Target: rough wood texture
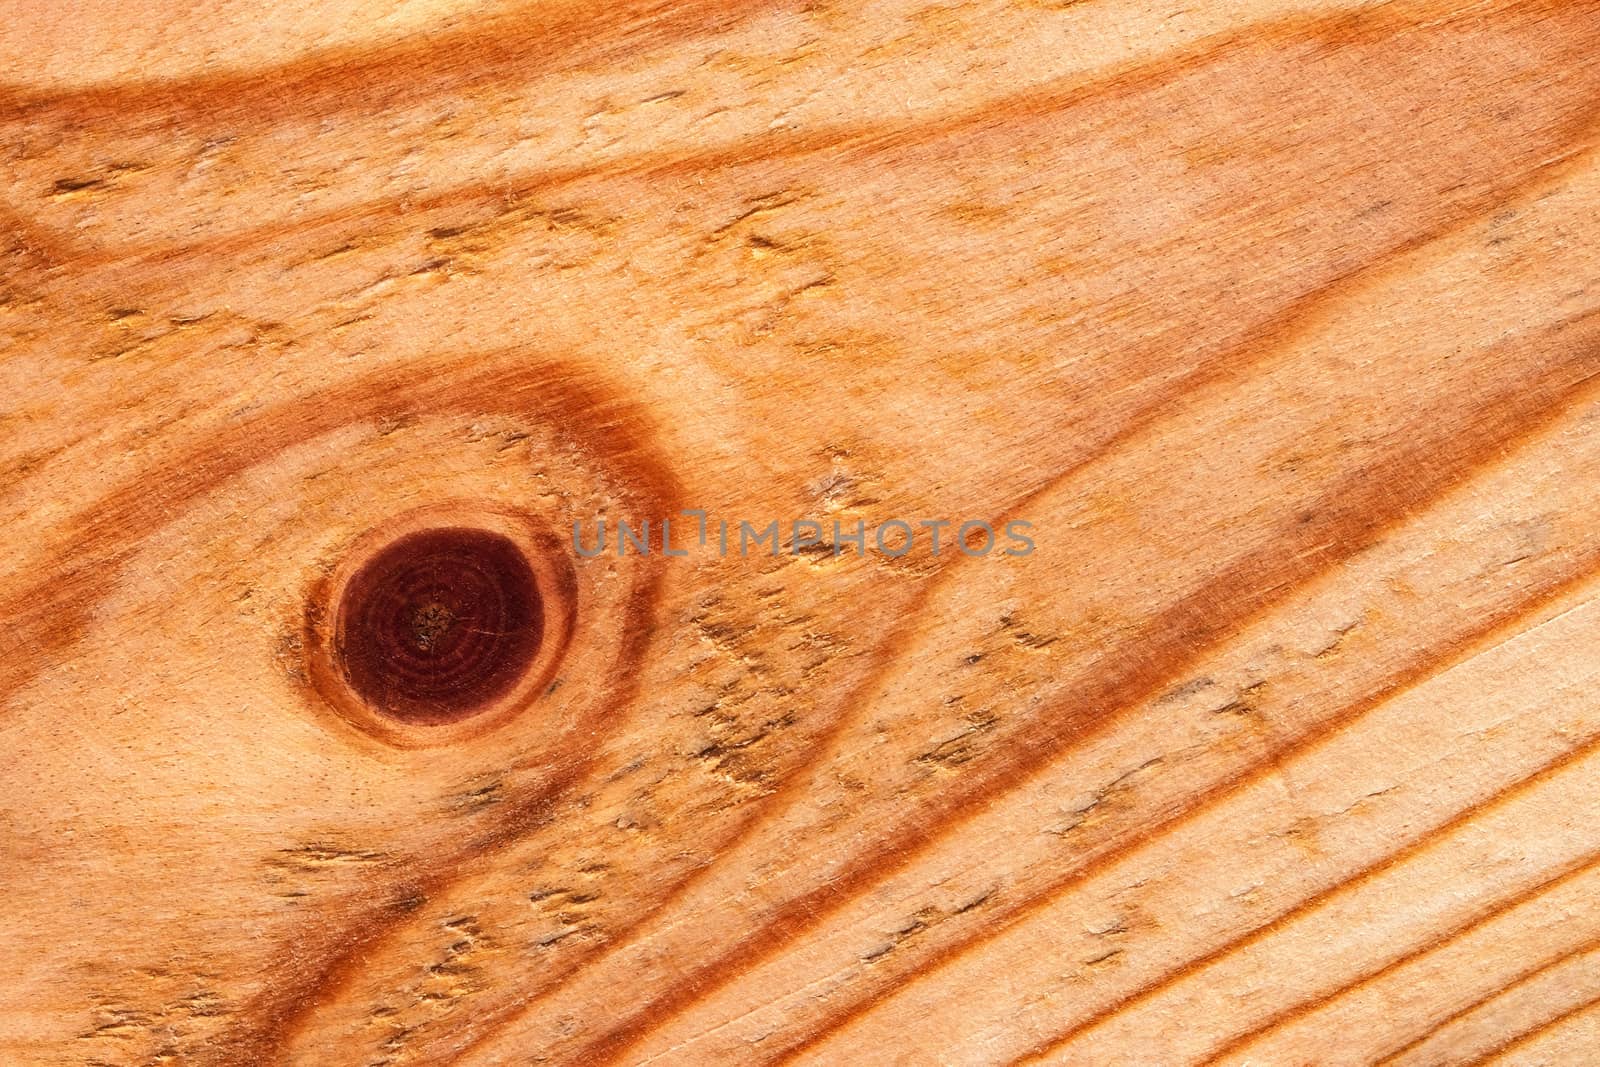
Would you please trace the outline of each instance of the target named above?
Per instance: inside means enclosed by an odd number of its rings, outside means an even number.
[[[1600,1063],[1600,539],[1600,4],[1591,0],[883,2],[327,0],[178,6],[0,3],[0,529],[0,946],[0,1060],[7,1064],[1427,1064]],[[527,647],[460,646],[530,673],[470,690],[445,712],[385,716],[386,680],[343,690],[341,597],[355,570],[409,532],[440,527],[490,529],[532,560],[546,629]],[[732,521],[1028,520],[1033,554],[887,553],[575,554],[572,523],[659,520],[689,508]],[[414,619],[418,655],[476,608],[463,600]]]

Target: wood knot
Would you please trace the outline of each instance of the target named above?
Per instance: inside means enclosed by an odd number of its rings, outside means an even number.
[[[364,564],[344,588],[336,614],[336,656],[349,687],[378,712],[407,723],[434,724],[457,721],[485,709],[508,690],[536,659],[543,632],[542,598],[532,566],[511,539],[492,531],[464,528],[423,529],[394,542]]]
[[[495,722],[536,699],[548,681],[569,635],[573,590],[569,560],[555,548],[559,542],[516,517],[498,513],[467,514],[437,509],[413,515],[355,545],[343,565],[314,593],[306,614],[311,678],[324,699],[357,726],[400,744],[430,744],[459,735],[449,727],[481,719]]]

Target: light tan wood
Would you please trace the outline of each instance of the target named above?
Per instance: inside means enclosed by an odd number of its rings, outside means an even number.
[[[1083,0],[1060,3],[375,3],[0,5],[0,526],[0,940],[12,962],[0,999],[4,1064],[1588,1064],[1600,1061],[1600,708],[1600,2],[1540,0]],[[338,595],[361,562],[407,531],[442,525],[503,530],[543,568],[546,660],[491,711],[445,726],[387,720],[342,689]],[[577,555],[568,534],[601,518],[691,527],[684,508],[736,523],[1031,522],[1032,554],[934,552],[920,529],[909,552],[756,551]]]

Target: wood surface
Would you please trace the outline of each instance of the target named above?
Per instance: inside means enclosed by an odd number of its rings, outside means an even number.
[[[1600,1064],[1600,7],[1596,0],[870,0],[132,2],[0,1],[0,937],[0,1063],[33,1065],[802,1064]],[[541,657],[483,713],[391,716],[350,688],[340,593],[383,547],[426,529],[492,530],[528,554],[543,600]],[[686,508],[737,522],[1029,521],[1032,554],[820,551],[576,554],[571,525],[670,518]]]

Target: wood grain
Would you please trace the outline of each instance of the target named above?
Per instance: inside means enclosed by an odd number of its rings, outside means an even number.
[[[1600,708],[1600,4],[1589,0],[1068,0],[1062,3],[338,0],[180,11],[96,2],[67,9],[0,0],[0,619],[0,936],[15,964],[0,996],[0,1062],[24,1064],[1588,1064],[1600,1059]],[[529,558],[544,628],[515,648],[526,675],[431,712],[348,658],[351,574],[420,530],[488,531]],[[1031,554],[940,552],[919,529],[907,552],[662,550],[693,528],[685,508],[735,523],[1030,522]],[[650,552],[579,554],[568,532],[651,522]]]

